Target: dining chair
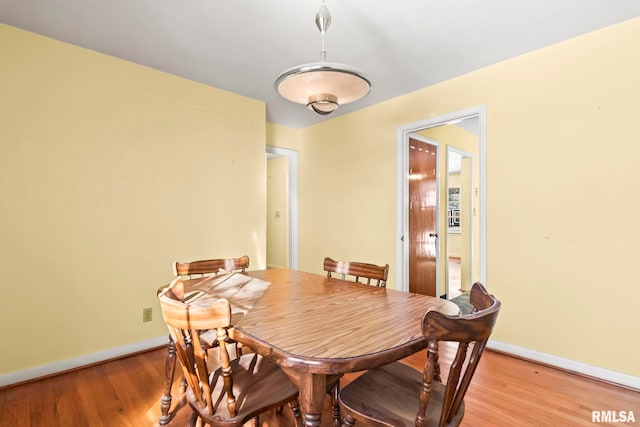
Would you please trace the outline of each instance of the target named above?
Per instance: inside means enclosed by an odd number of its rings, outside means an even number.
[[[188,262],[173,262],[173,271],[176,278],[173,280],[186,279],[233,272],[245,272],[249,265],[249,257],[245,255],[238,258],[227,258],[200,260]],[[170,335],[167,350],[167,356],[165,364],[165,385],[164,392],[161,398],[161,413],[159,421],[159,425],[166,425],[171,419],[169,412],[172,400],[172,390],[175,372],[176,358],[175,344]],[[217,346],[215,331],[201,331],[200,336],[200,341],[204,348],[207,349]],[[234,343],[236,356],[242,354],[242,345],[229,339],[227,343]],[[183,378],[178,396],[183,396],[187,386],[185,378]],[[162,287],[158,292],[162,292]]]
[[[375,285],[379,287],[386,287],[389,265],[379,266],[374,264],[359,262],[352,262],[336,261],[331,258],[327,257],[324,260],[324,271],[326,271],[328,277],[332,277],[332,273],[340,274],[342,279],[346,279],[346,276],[354,276],[356,282],[360,282],[360,278],[366,279],[366,284],[371,285],[371,281],[375,279]]]
[[[222,272],[244,272],[249,266],[249,257],[247,255],[237,258],[200,260],[188,262],[174,262],[173,267],[174,275],[184,278],[193,278],[197,275],[201,275],[218,274]]]
[[[259,415],[267,411],[279,408],[288,403],[291,408],[297,425],[302,424],[297,400],[298,392],[286,375],[276,363],[255,353],[242,355],[234,359],[230,357],[228,350],[228,330],[231,326],[231,306],[227,299],[205,299],[201,302],[196,298],[184,302],[184,285],[181,280],[177,280],[158,295],[164,320],[175,343],[177,356],[188,384],[186,393],[187,401],[194,413],[190,421],[191,425],[207,425],[213,427],[240,427],[255,418],[255,425],[260,426]],[[200,331],[216,331],[217,352],[211,353],[204,348],[200,339]],[[209,360],[211,354],[217,354],[217,361]],[[214,370],[213,365],[219,366]]]
[[[200,260],[188,262],[174,262],[173,267],[174,275],[178,278],[189,279],[204,276],[236,272],[245,272],[249,265],[249,257],[245,255],[238,258],[216,259]],[[203,331],[200,338],[203,345],[212,347],[217,345],[214,333]],[[242,345],[238,343],[234,343],[236,352],[241,355],[242,349]]]
[[[430,426],[459,426],[464,415],[464,398],[497,318],[501,304],[494,296],[490,295],[482,284],[476,282],[472,287],[470,299],[475,309],[471,314],[449,316],[434,310],[427,311],[422,319],[422,332],[427,341],[427,359],[424,371],[419,371],[401,362],[394,362],[368,371],[344,387],[339,394],[339,403],[343,416],[342,427],[350,427],[361,423],[365,425],[397,427]],[[458,342],[457,352],[450,366],[446,384],[441,384],[438,356],[438,345],[440,341]]]
[[[353,276],[356,282],[360,282],[360,279],[366,279],[366,284],[371,286],[371,281],[375,280],[374,284],[379,287],[386,287],[389,265],[379,266],[374,264],[361,262],[352,262],[336,261],[329,257],[325,257],[323,265],[323,269],[327,272],[327,277],[333,277],[332,274],[339,274],[343,280],[348,276]],[[334,421],[334,427],[340,427],[340,408],[338,402],[338,395],[340,391],[339,377],[328,384],[327,391],[332,397],[332,410]]]

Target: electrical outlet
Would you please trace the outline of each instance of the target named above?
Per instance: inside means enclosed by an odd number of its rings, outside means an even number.
[[[152,308],[150,307],[146,307],[148,308],[143,308],[142,318],[143,322],[148,322],[152,321]]]

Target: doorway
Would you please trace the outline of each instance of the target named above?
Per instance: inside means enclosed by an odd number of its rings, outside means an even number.
[[[410,179],[409,151],[410,139],[418,135],[424,136],[439,143],[440,153],[438,157],[444,159],[453,152],[447,149],[454,144],[444,135],[453,130],[463,133],[472,128],[475,135],[474,147],[454,147],[469,166],[468,172],[470,183],[463,195],[471,197],[463,206],[469,213],[468,223],[464,230],[467,234],[468,254],[465,258],[469,274],[459,287],[464,289],[467,281],[481,281],[486,283],[486,110],[483,105],[464,110],[405,125],[398,128],[396,134],[396,168],[397,172],[396,185],[396,211],[398,219],[396,225],[397,242],[396,259],[396,278],[397,288],[406,291],[410,290],[410,276],[411,240],[409,236]],[[436,284],[435,295],[451,297],[447,280],[455,274],[448,267],[447,241],[450,230],[449,221],[456,221],[449,213],[449,185],[452,181],[447,172],[448,168],[440,168],[436,204],[437,219],[436,232]],[[446,255],[447,263],[440,259],[440,254]],[[444,236],[438,240],[437,236]]]
[[[267,252],[267,268],[281,268],[298,269],[298,151],[271,146],[266,146],[267,174],[267,234],[266,238]]]
[[[475,220],[474,207],[477,203],[473,193],[474,171],[473,160],[477,145],[475,139],[478,132],[473,132],[467,139],[467,143],[459,142],[458,145],[448,144],[446,155],[447,162],[446,177],[446,210],[445,239],[446,261],[445,292],[448,299],[454,298],[464,293],[469,292],[473,281],[474,261],[474,233],[478,226]],[[459,145],[466,145],[471,151],[464,151]],[[472,126],[478,119],[470,119]]]

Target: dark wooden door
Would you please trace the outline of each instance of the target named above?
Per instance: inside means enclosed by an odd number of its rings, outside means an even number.
[[[438,202],[437,197],[437,146],[416,140],[409,139],[409,239],[408,243],[409,255],[409,289],[412,292],[436,297],[437,226],[436,222]]]

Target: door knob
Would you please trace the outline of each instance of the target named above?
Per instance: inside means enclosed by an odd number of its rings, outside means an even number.
[[[429,237],[433,237],[437,238],[438,237],[438,233],[432,232],[430,234],[429,232]]]

